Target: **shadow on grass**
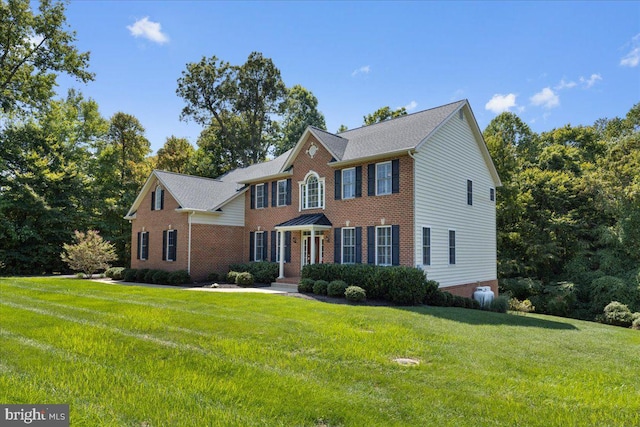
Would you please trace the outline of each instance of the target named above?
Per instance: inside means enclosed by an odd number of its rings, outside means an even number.
[[[446,307],[430,307],[422,306],[420,307],[394,307],[398,309],[432,316],[453,321],[475,325],[502,325],[551,329],[564,330],[579,330],[572,324],[559,321],[554,321],[526,315],[496,313],[487,311]]]

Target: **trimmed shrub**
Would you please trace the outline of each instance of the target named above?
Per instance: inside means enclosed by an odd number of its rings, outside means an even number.
[[[138,269],[136,272],[135,281],[140,283],[144,283],[146,275],[149,270],[150,269]]]
[[[350,286],[346,288],[345,292],[345,296],[348,301],[357,302],[361,302],[366,300],[366,291],[360,287],[356,286]]]
[[[209,281],[216,282],[220,280],[220,274],[217,272],[212,272],[208,274],[207,279]]]
[[[634,320],[633,320],[631,328],[635,330],[640,330],[640,317],[639,317]]]
[[[453,295],[453,301],[452,306],[455,307],[464,308],[466,307],[466,303],[465,299],[467,298],[457,295]]]
[[[227,274],[226,278],[226,282],[231,284],[235,284],[237,275],[241,273],[237,272],[238,271],[229,271]]]
[[[112,267],[108,269],[105,272],[106,277],[108,277],[114,280],[122,280],[125,268],[123,267]]]
[[[435,291],[428,293],[425,297],[424,303],[431,306],[444,306],[446,301],[446,297],[444,296],[444,292],[443,292],[439,290],[435,290]]]
[[[135,269],[125,269],[123,273],[123,280],[126,282],[135,282],[137,274],[137,270]]]
[[[492,300],[492,301],[489,306],[489,311],[501,313],[506,313],[509,307],[509,298],[506,296],[502,295]]]
[[[254,278],[252,274],[248,272],[241,272],[243,273],[238,273],[236,276],[236,284],[239,286],[245,287],[252,286],[254,283]]]
[[[331,282],[330,282],[327,288],[327,295],[333,297],[343,297],[347,287],[348,287],[346,283],[344,281],[340,280],[335,280]]]
[[[517,298],[511,298],[509,301],[509,310],[525,313],[529,313],[535,311],[535,307],[532,305],[530,300],[526,299],[523,301],[518,300]]]
[[[279,274],[279,264],[274,262],[262,261],[258,262],[253,262],[237,264],[233,264],[229,267],[231,271],[246,272],[251,273],[256,283],[269,284],[275,282]]]
[[[300,282],[298,285],[298,292],[305,293],[312,293],[313,291],[313,286],[315,282],[314,280],[307,278],[303,279],[302,278]]]
[[[192,283],[191,278],[189,274],[186,270],[180,270],[169,273],[168,281],[170,285],[177,285],[188,284]]]
[[[170,273],[166,271],[158,270],[153,274],[152,279],[152,283],[156,284],[169,285],[170,283],[169,279],[170,275]]]
[[[443,292],[443,296],[444,302],[443,306],[448,307],[454,306],[453,305],[454,299],[454,295],[448,292]]]
[[[147,283],[152,284],[154,283],[153,278],[154,275],[161,270],[151,269],[147,271],[144,277],[144,282]]]
[[[313,293],[317,295],[327,295],[327,292],[329,283],[325,280],[316,280],[313,286]]]
[[[633,321],[633,316],[628,307],[628,306],[617,301],[613,301],[607,305],[604,309],[604,313],[602,317],[602,322],[608,324],[618,326],[628,327],[632,325]]]

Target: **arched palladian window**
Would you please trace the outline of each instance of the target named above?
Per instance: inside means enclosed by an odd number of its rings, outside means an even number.
[[[325,179],[319,177],[317,173],[310,171],[306,176],[304,181],[300,183],[301,205],[301,209],[307,209],[324,208],[325,184]]]

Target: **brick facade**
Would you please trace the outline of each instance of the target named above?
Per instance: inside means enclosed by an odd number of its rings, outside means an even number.
[[[474,292],[477,287],[482,286],[490,286],[496,297],[498,296],[498,280],[483,281],[441,288],[440,289],[445,292],[448,292],[454,295],[457,295],[469,298],[472,298]]]

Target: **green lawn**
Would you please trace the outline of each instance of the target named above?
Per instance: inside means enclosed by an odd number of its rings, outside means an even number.
[[[72,426],[377,426],[640,426],[640,332],[593,323],[539,315],[517,316],[453,308],[401,308],[336,305],[276,295],[193,292],[184,290],[134,287],[58,278],[0,278],[0,403],[69,403]],[[402,357],[420,360],[418,366],[400,366],[392,359]]]

